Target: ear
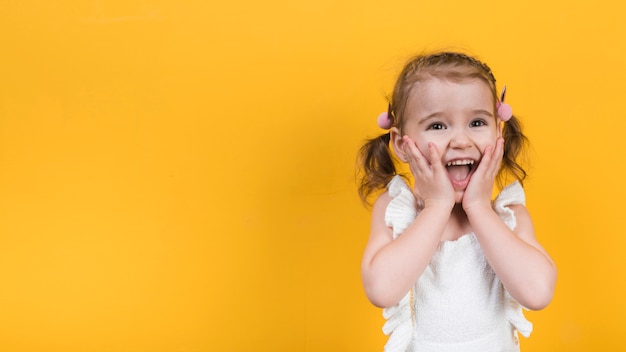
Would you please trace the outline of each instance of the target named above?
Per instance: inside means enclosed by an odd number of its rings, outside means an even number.
[[[392,127],[390,130],[390,140],[395,154],[401,161],[406,162],[407,160],[406,156],[404,152],[404,145],[405,143],[401,133],[397,127]]]

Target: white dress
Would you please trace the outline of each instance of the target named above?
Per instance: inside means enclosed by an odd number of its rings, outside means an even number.
[[[524,317],[521,305],[510,296],[485,259],[477,239],[472,232],[454,241],[441,242],[429,264],[412,289],[397,305],[383,310],[383,315],[387,320],[382,331],[390,337],[385,346],[385,352],[454,352],[498,352],[519,351],[518,331],[527,338],[532,330],[532,324]],[[397,238],[413,221],[417,215],[414,194],[401,177],[396,175],[387,188],[392,199],[386,210],[385,217],[386,224],[393,229],[393,238]],[[516,225],[515,213],[506,206],[514,204],[526,204],[523,188],[517,181],[503,189],[494,202],[496,212],[509,228],[514,229]]]

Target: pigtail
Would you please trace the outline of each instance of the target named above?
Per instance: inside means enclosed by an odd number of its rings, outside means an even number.
[[[389,149],[390,134],[389,132],[372,139],[368,139],[364,145],[360,148],[358,162],[362,173],[359,184],[359,194],[363,203],[368,204],[370,195],[379,190],[384,189],[391,180],[396,174],[396,168]]]
[[[528,139],[522,132],[522,127],[518,118],[511,116],[513,117],[504,124],[503,137],[505,142],[504,147],[504,153],[502,161],[501,169],[498,175],[498,186],[503,187],[507,182],[507,176],[511,176],[517,180],[523,185],[523,181],[527,178],[527,173],[521,163],[520,158],[524,160],[525,156],[520,154],[525,150],[528,143]]]

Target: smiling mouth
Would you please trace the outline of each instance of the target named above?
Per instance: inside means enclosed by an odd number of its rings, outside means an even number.
[[[456,181],[462,181],[466,180],[469,175],[474,167],[475,161],[470,159],[462,159],[456,160],[446,163],[446,168],[451,178]]]

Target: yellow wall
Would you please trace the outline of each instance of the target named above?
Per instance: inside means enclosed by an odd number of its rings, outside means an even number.
[[[382,313],[367,302],[360,286],[359,261],[368,233],[369,215],[357,199],[353,175],[355,154],[363,138],[379,134],[374,118],[387,107],[383,98],[404,58],[423,49],[461,48],[486,60],[509,91],[507,98],[523,121],[533,144],[532,178],[527,182],[528,206],[534,215],[538,236],[560,267],[555,301],[546,310],[527,314],[536,326],[532,337],[523,341],[524,351],[620,351],[625,349],[626,233],[622,203],[626,195],[623,178],[626,63],[624,8],[615,1],[576,2],[524,1],[270,1],[136,0],[44,1],[24,0],[0,2],[0,351],[380,351],[386,339],[381,333]]]

